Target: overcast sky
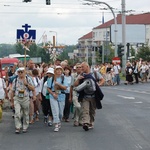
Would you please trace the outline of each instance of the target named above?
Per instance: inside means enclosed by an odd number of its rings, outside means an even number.
[[[14,44],[16,41],[16,33],[17,29],[22,29],[22,25],[27,24],[31,25],[31,29],[35,29],[37,34],[36,39],[36,43],[42,42],[41,38],[43,34],[47,34],[49,41],[52,41],[52,36],[57,34],[57,43],[62,44],[68,45],[73,44],[77,44],[78,39],[92,30],[92,28],[97,26],[101,24],[102,18],[102,14],[104,13],[105,22],[113,18],[111,11],[109,9],[103,10],[108,7],[104,5],[86,5],[86,3],[90,4],[89,2],[82,0],[51,0],[51,5],[46,5],[46,0],[32,0],[32,2],[27,3],[23,3],[22,0],[0,0],[0,43],[7,43]],[[130,13],[134,14],[143,13],[150,11],[150,0],[137,0],[139,1],[131,0],[126,0],[126,10],[128,11],[132,10]],[[105,2],[115,9],[114,10],[116,16],[121,10],[121,0],[100,0],[98,1]],[[54,32],[48,32],[50,31],[56,31]]]

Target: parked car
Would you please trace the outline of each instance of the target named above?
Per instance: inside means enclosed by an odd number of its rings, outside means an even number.
[[[20,61],[16,58],[0,58],[0,71],[1,77],[5,78],[4,77],[6,76],[5,69],[4,71],[5,67],[9,67],[8,68],[13,65],[15,64],[13,63],[17,63]]]

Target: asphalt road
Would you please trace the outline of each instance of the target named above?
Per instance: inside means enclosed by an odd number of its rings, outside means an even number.
[[[102,87],[102,91],[104,92],[105,96],[104,100],[102,101],[103,105],[103,109],[96,112],[96,117],[95,126],[93,130],[86,132],[80,127],[73,127],[73,120],[70,119],[70,122],[68,123],[63,122],[61,130],[57,133],[53,132],[53,127],[49,127],[43,123],[42,114],[40,120],[40,121],[30,126],[28,133],[22,133],[17,136],[14,132],[14,122],[11,116],[11,112],[4,112],[3,121],[0,125],[0,150],[150,150],[150,87],[150,83],[140,84],[138,85],[132,85],[108,86]]]

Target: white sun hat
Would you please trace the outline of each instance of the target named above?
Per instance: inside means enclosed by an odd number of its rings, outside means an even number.
[[[54,69],[52,68],[48,68],[47,72],[45,73],[49,73],[54,74]]]
[[[23,67],[19,67],[17,70],[17,72],[20,71],[24,71],[26,69]]]

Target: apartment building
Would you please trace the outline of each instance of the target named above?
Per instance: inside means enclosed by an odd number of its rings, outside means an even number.
[[[86,34],[80,38],[78,40],[78,48],[80,60],[85,60],[82,58],[86,58],[91,57],[92,51],[92,47],[97,46],[99,46],[106,42],[108,43],[112,42],[111,39],[111,27],[114,23],[114,19],[112,19],[96,27],[94,27],[92,31]],[[126,24],[129,25],[144,25],[145,29],[143,32],[145,32],[145,43],[143,44],[148,44],[149,47],[150,45],[150,13],[144,13],[142,14],[137,14],[135,15],[131,14],[126,16]],[[116,18],[117,22],[117,24],[122,24],[122,17],[120,13]],[[135,33],[136,32],[140,32],[138,30],[136,31],[136,27],[135,29]],[[137,44],[139,43],[135,43],[133,44]]]

